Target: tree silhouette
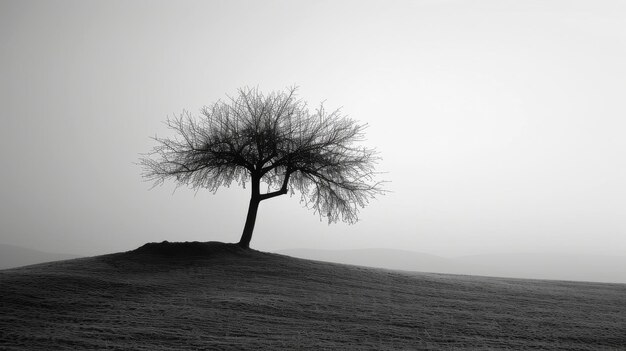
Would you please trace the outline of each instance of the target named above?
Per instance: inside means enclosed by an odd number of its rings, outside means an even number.
[[[206,188],[215,193],[221,186],[228,186],[234,181],[243,186],[250,180],[251,194],[247,217],[239,245],[245,248],[249,247],[260,202],[289,193],[299,192],[303,203],[331,223],[342,220],[352,224],[356,221],[359,208],[364,207],[372,197],[383,192],[380,181],[376,181],[374,167],[379,159],[374,149],[358,145],[363,139],[366,126],[342,115],[339,110],[328,113],[322,105],[311,113],[306,103],[296,97],[296,87],[265,95],[257,89],[244,88],[239,90],[238,95],[202,108],[201,117],[195,118],[187,111],[176,117],[167,119],[166,125],[177,133],[174,138],[153,138],[158,144],[140,159],[145,178],[154,182],[154,186],[162,184],[167,179],[173,179],[181,185],[186,185],[194,189]],[[267,191],[261,192],[262,183],[267,187]]]

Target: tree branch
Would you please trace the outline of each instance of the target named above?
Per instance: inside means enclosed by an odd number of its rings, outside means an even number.
[[[288,185],[290,176],[292,172],[289,168],[285,174],[285,176],[282,184],[281,189],[280,189],[276,191],[264,194],[261,194],[260,199],[261,201],[282,195],[287,194],[288,190]]]

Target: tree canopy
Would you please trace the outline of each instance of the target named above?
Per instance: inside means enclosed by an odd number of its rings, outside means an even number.
[[[298,192],[304,205],[327,219],[329,223],[341,220],[350,223],[356,222],[359,209],[365,206],[372,197],[383,192],[382,182],[376,180],[375,166],[379,158],[375,150],[359,144],[364,140],[364,131],[367,126],[341,114],[340,110],[328,112],[322,104],[311,112],[306,103],[296,97],[297,88],[264,94],[256,88],[242,88],[237,95],[203,108],[199,117],[194,117],[188,111],[167,120],[166,124],[176,135],[170,138],[155,137],[156,146],[139,161],[144,170],[143,176],[158,185],[169,179],[196,189],[205,188],[214,192],[223,186],[229,186],[234,182],[243,186],[250,182],[251,186],[250,206],[240,245],[248,248],[259,202],[281,195]],[[261,193],[262,183],[268,189]]]

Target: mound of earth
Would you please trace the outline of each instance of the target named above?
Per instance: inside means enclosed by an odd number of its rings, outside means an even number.
[[[129,252],[129,253],[153,255],[166,256],[209,256],[226,253],[237,254],[242,254],[250,250],[242,248],[236,244],[217,242],[200,242],[196,241],[190,242],[172,242],[164,241],[159,243],[148,243],[136,249]]]

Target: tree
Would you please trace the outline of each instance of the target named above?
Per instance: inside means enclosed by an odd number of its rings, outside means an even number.
[[[374,149],[358,145],[363,139],[366,126],[342,115],[339,110],[328,113],[322,105],[311,113],[306,103],[296,97],[296,87],[265,95],[257,89],[244,88],[239,90],[237,96],[204,107],[198,119],[186,111],[179,116],[167,119],[166,125],[177,134],[174,138],[153,138],[157,143],[153,150],[140,159],[146,179],[154,182],[154,186],[162,184],[167,179],[174,179],[179,185],[186,185],[196,190],[204,187],[215,193],[219,187],[230,185],[233,181],[243,186],[250,180],[251,194],[247,216],[239,246],[249,248],[259,205],[263,201],[289,193],[300,192],[302,202],[331,223],[340,220],[350,223],[356,222],[359,208],[364,207],[372,197],[383,192],[381,181],[376,181],[374,167],[379,159]],[[267,191],[261,192],[262,183],[267,187]]]

